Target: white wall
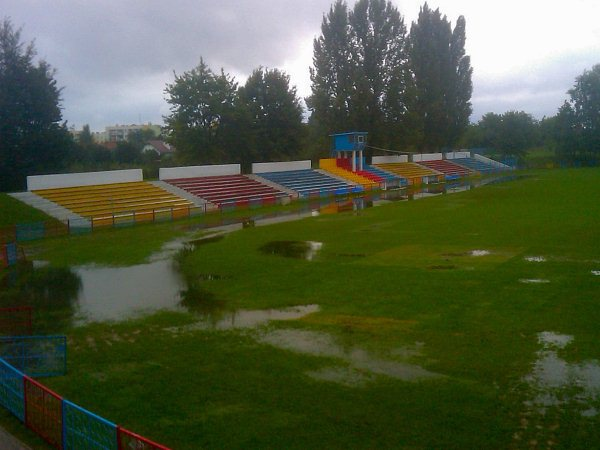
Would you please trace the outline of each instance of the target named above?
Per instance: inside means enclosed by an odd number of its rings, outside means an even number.
[[[163,168],[159,168],[159,180],[165,180],[183,178],[189,178],[211,176],[236,175],[241,174],[241,168],[240,164],[227,164],[225,165],[216,165],[194,166],[181,167]]]
[[[408,155],[393,155],[389,156],[373,156],[372,159],[372,164],[396,163],[401,162],[408,162]]]
[[[96,185],[127,182],[132,182],[143,181],[142,169],[129,169],[125,170],[121,170],[94,172],[63,174],[41,175],[27,177],[27,187],[28,191],[56,188]]]
[[[454,152],[446,153],[446,159],[466,158],[472,157],[469,151],[457,151],[459,152]]]
[[[312,168],[310,160],[305,160],[301,161],[279,162],[257,163],[252,163],[252,173],[256,174],[268,172],[278,172],[298,170],[304,170]]]
[[[433,153],[429,154],[413,154],[412,157],[412,161],[415,162],[425,161],[442,160],[443,158],[443,154],[441,153]]]

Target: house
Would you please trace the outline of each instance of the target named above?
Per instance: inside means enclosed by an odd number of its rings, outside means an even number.
[[[170,157],[175,152],[175,148],[164,142],[159,140],[151,140],[146,143],[142,150],[142,153],[147,153],[154,152],[159,158],[166,157]]]

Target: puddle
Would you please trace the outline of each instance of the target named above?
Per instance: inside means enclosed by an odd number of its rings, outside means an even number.
[[[550,280],[544,279],[519,279],[520,284],[521,283],[528,284],[543,284],[550,283]]]
[[[491,254],[491,252],[487,250],[472,250],[469,254],[470,256],[477,257],[486,256]]]
[[[96,321],[117,320],[160,309],[176,309],[180,299],[180,292],[186,288],[186,284],[178,273],[171,259],[164,259],[150,263],[118,268],[108,267],[86,266],[72,268],[81,280],[81,290],[78,296],[78,313],[81,322]]]
[[[442,375],[428,371],[417,365],[404,362],[383,359],[375,356],[363,349],[353,346],[346,347],[339,344],[333,336],[321,332],[292,329],[273,330],[258,337],[258,341],[279,348],[308,355],[339,359],[345,366],[332,366],[316,371],[307,372],[308,375],[316,379],[335,382],[347,385],[360,385],[370,380],[376,375],[381,375],[405,381],[416,381],[442,377]],[[402,352],[395,353],[399,356]]]
[[[598,411],[589,403],[600,401],[600,366],[598,360],[590,360],[579,363],[571,363],[559,357],[557,351],[566,347],[574,341],[573,336],[560,334],[552,332],[543,332],[538,334],[538,340],[542,347],[537,353],[537,358],[531,372],[524,379],[533,391],[534,395],[532,399],[526,401],[525,405],[532,408],[540,414],[545,414],[549,407],[560,407],[570,404],[578,408],[582,416],[587,417],[597,416]]]
[[[60,331],[70,324],[75,313],[77,299],[82,286],[82,282],[79,276],[72,269],[61,267],[52,267],[45,263],[38,264],[26,261],[9,268],[0,279],[0,305],[5,306],[21,305],[34,307],[39,317],[36,321],[35,332],[55,332]]]
[[[277,320],[281,321],[292,320],[297,320],[320,310],[319,305],[313,304],[309,305],[302,305],[278,309],[256,310],[238,310],[234,312],[208,314],[199,321],[195,323],[181,327],[172,327],[167,330],[177,333],[198,330],[225,330],[255,328],[266,324],[270,321]]]
[[[524,259],[529,262],[546,262],[547,260],[545,257],[541,256],[528,256],[530,257],[525,257]]]
[[[265,254],[283,256],[293,258],[304,259],[310,261],[314,259],[323,246],[324,243],[312,241],[272,241],[262,246],[259,250]]]

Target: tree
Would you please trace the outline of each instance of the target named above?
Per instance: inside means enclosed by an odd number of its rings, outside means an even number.
[[[391,2],[383,0],[358,0],[349,16],[352,41],[351,51],[354,89],[351,96],[353,107],[349,114],[354,128],[370,132],[370,142],[375,145],[386,146],[398,144],[404,131],[402,125],[406,111],[407,97],[407,88],[410,82],[410,78],[406,48],[406,29],[401,14]]]
[[[568,91],[571,98],[570,103],[572,110],[572,117],[574,128],[574,132],[579,141],[579,152],[593,154],[596,158],[600,156],[600,64],[596,64],[591,70],[584,70],[583,74],[577,77],[575,81],[575,86]]]
[[[224,161],[227,150],[226,146],[228,129],[232,126],[234,118],[234,107],[237,85],[231,77],[222,70],[219,75],[214,74],[201,58],[199,65],[193,69],[180,75],[175,74],[175,81],[167,85],[165,91],[167,101],[170,105],[171,114],[165,118],[167,140],[177,148],[177,156],[182,163],[201,163],[206,164]]]
[[[72,145],[72,139],[64,123],[60,123],[62,119],[60,90],[56,85],[55,72],[44,60],[34,61],[36,54],[33,43],[26,45],[21,41],[21,29],[14,30],[10,19],[4,19],[0,26],[0,191],[22,189],[25,185],[25,176],[52,172],[62,169],[66,164]]]
[[[323,19],[321,29],[322,35],[314,41],[313,65],[311,69],[312,95],[306,99],[308,107],[312,111],[311,124],[320,128],[322,134],[354,130],[370,132],[370,143],[383,146],[405,144],[408,129],[406,125],[411,79],[408,65],[406,45],[406,28],[401,14],[389,0],[359,0],[349,12],[345,2],[337,0]]]
[[[237,107],[244,109],[251,136],[247,137],[245,146],[248,150],[242,162],[247,162],[251,158],[258,158],[254,161],[269,161],[289,159],[299,153],[302,142],[302,108],[296,93],[296,88],[289,85],[290,80],[288,75],[276,69],[271,70],[258,68],[250,76],[244,86],[239,88]]]
[[[327,15],[323,17],[321,28],[321,36],[313,40],[313,65],[310,69],[312,95],[306,98],[307,105],[312,114],[311,121],[319,130],[319,134],[323,136],[326,143],[326,133],[347,131],[351,127],[349,120],[351,107],[352,83],[351,31],[348,19],[348,9],[346,3],[341,0],[336,0]]]
[[[453,31],[449,21],[437,9],[433,12],[426,3],[420,10],[417,22],[412,23],[409,39],[410,47],[410,62],[414,78],[416,99],[415,112],[418,117],[422,138],[419,147],[423,150],[437,150],[454,145],[468,126],[472,109],[470,101],[472,93],[472,69],[470,65],[470,57],[465,54],[466,24],[464,17],[460,15]]]
[[[509,111],[503,114],[489,113],[485,114],[477,124],[468,128],[466,134],[464,142],[468,147],[483,147],[499,155],[506,156],[514,156],[521,158],[525,156],[526,151],[534,147],[540,143],[539,123],[529,114],[522,111]]]

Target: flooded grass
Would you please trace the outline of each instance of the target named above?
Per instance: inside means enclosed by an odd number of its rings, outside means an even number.
[[[292,258],[302,259],[310,261],[314,259],[323,246],[322,242],[308,241],[273,241],[265,244],[259,248],[260,252],[270,255],[274,255]]]
[[[69,330],[69,375],[47,381],[50,388],[91,410],[174,448],[544,448],[587,448],[600,440],[597,370],[600,312],[597,270],[600,253],[597,169],[577,171],[544,171],[530,178],[450,195],[436,195],[420,201],[392,202],[378,208],[353,209],[340,214],[321,214],[321,202],[306,202],[305,219],[287,221],[288,217],[255,218],[255,227],[243,228],[242,222],[226,226],[236,230],[217,242],[177,250],[175,271],[181,276],[180,303],[172,310],[122,321],[93,323]],[[127,228],[97,235],[101,263],[112,245],[119,247],[115,261],[148,237],[143,226],[136,237]],[[257,251],[271,242],[318,242],[323,244],[313,261]],[[40,253],[52,266],[91,244],[76,239],[61,241],[66,253]],[[134,264],[151,264],[149,257],[169,241],[199,238],[180,233],[144,249],[145,257]],[[523,284],[518,280],[547,280],[552,282]],[[544,255],[545,263],[525,259]],[[487,250],[489,254],[474,256],[473,250]],[[76,313],[76,303],[72,300],[69,315]],[[456,268],[431,270],[434,265]],[[110,240],[123,232],[129,237]]]

